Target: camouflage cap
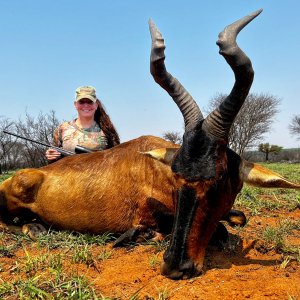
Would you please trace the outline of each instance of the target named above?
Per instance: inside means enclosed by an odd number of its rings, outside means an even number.
[[[76,102],[82,99],[89,99],[95,103],[97,99],[96,95],[96,91],[94,87],[90,86],[81,86],[76,89],[76,98],[75,100]]]

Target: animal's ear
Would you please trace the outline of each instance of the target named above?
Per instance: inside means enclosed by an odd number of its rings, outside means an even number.
[[[178,148],[158,148],[160,149],[155,149],[150,151],[144,152],[140,152],[143,154],[149,156],[162,162],[168,165],[171,165],[171,163],[173,160],[175,154],[178,150]]]
[[[256,186],[260,187],[273,188],[287,188],[300,189],[300,185],[289,181],[277,173],[257,164],[251,163],[247,161],[242,160],[240,167],[240,177],[243,182]]]

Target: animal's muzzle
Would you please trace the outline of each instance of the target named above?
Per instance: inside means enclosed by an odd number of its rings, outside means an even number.
[[[185,279],[200,275],[202,272],[202,266],[200,269],[196,267],[193,261],[189,259],[184,262],[176,266],[172,266],[166,262],[162,262],[161,267],[161,274],[164,276],[174,280]]]

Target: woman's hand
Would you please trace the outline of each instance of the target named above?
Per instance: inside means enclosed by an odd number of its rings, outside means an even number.
[[[61,156],[61,155],[57,150],[50,148],[48,150],[47,148],[45,155],[48,161],[51,162],[52,162],[60,158]]]

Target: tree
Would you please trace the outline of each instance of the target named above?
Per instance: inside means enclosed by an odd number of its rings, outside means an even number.
[[[178,132],[174,131],[170,131],[168,132],[164,132],[162,136],[162,137],[168,141],[169,141],[176,144],[181,144],[182,142],[182,135]]]
[[[275,145],[271,145],[268,143],[261,143],[258,148],[259,151],[265,153],[265,160],[268,161],[269,159],[269,154],[271,153],[278,154],[283,148],[283,147]]]
[[[49,113],[45,114],[40,112],[38,116],[36,117],[31,116],[27,111],[25,115],[25,119],[19,119],[19,121],[15,123],[17,133],[22,136],[30,139],[39,141],[44,142],[50,144],[52,137],[54,129],[60,124],[56,116],[54,111],[50,111]],[[45,156],[45,147],[23,140],[19,139],[17,141],[23,144],[22,154],[24,161],[24,165],[27,167],[39,167],[47,164],[47,160]]]
[[[3,130],[7,130],[18,134],[26,138],[27,138],[51,144],[52,136],[55,128],[60,124],[53,110],[48,113],[44,114],[41,111],[37,117],[33,117],[26,112],[24,120],[20,118],[18,121],[12,121],[0,115],[0,174],[4,171],[20,168],[35,167],[39,167],[48,164],[45,155],[45,147],[20,139],[14,137],[10,135],[3,133]]]
[[[245,150],[257,146],[259,142],[270,129],[275,116],[278,112],[278,106],[280,102],[280,99],[273,95],[261,93],[261,94],[250,93],[244,103],[231,128],[229,136],[229,147],[243,157]],[[210,100],[210,111],[215,108],[227,96],[223,94],[218,94]]]
[[[3,133],[3,129],[4,130],[8,128],[12,125],[12,122],[9,121],[9,119],[5,118],[2,116],[0,116],[0,174],[2,174],[4,170],[7,170],[7,154],[10,148],[11,148],[10,137],[9,137]]]
[[[297,139],[300,139],[300,115],[296,116],[295,115],[291,122],[289,126],[290,132],[293,136],[294,135],[298,136]]]

